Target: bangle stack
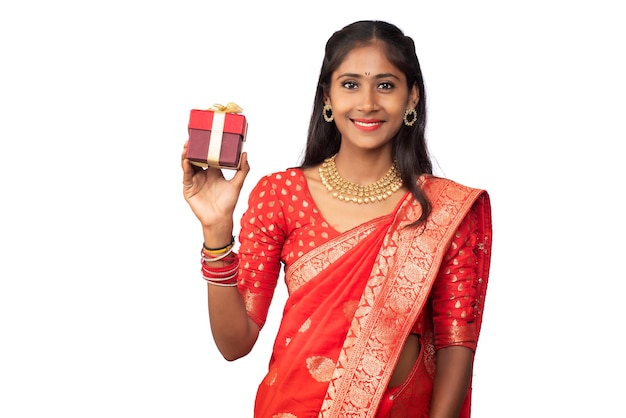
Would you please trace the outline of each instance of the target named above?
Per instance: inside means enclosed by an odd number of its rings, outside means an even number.
[[[233,252],[234,242],[234,235],[231,241],[227,246],[219,248],[209,248],[204,245],[201,253],[202,275],[205,280],[210,284],[220,286],[233,287],[237,285],[237,277],[239,266],[239,257]],[[211,265],[218,261],[222,261],[224,266],[216,267]]]

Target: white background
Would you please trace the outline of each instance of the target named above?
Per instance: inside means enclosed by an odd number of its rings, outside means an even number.
[[[269,1],[86,2],[58,1],[4,2],[0,8],[0,199],[0,417],[250,417],[256,388],[265,370],[285,294],[281,287],[258,345],[249,356],[231,364],[221,358],[210,336],[203,279],[199,275],[200,226],[182,197],[180,158],[190,109],[234,100],[243,107],[250,123],[247,147],[252,169],[243,192],[244,196],[261,175],[299,164],[324,46],[332,32],[357,19],[389,20],[415,39],[426,83],[429,111],[428,141],[440,173],[468,185],[487,189],[492,196],[494,231],[493,260],[482,334],[475,365],[474,413],[475,417],[622,417],[625,368],[623,352],[624,283],[623,158],[625,99],[624,18],[617,1],[431,2],[422,1],[286,2]]]

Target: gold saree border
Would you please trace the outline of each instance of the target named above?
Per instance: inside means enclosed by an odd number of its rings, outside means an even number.
[[[432,204],[433,210],[424,228],[403,228],[421,215],[421,208],[410,194],[406,197],[386,238],[352,322],[346,338],[319,414],[320,418],[374,417],[394,368],[403,346],[397,342],[405,339],[423,308],[453,235],[467,213],[484,190],[470,188],[445,179],[431,177],[426,179],[424,189]]]
[[[368,236],[378,228],[381,223],[387,222],[388,216],[378,218],[345,232],[308,252],[295,261],[286,271],[288,294],[292,294],[331,265],[359,243],[360,240]]]

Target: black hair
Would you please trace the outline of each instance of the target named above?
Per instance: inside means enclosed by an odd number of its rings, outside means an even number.
[[[393,140],[393,157],[403,181],[422,208],[422,215],[413,225],[423,224],[431,213],[431,203],[417,184],[418,177],[424,174],[432,174],[432,163],[427,149],[425,137],[426,121],[426,98],[422,74],[413,39],[406,35],[395,25],[382,21],[371,20],[355,22],[334,33],[326,43],[324,59],[321,68],[308,131],[306,148],[301,164],[303,168],[318,165],[339,151],[341,140],[341,135],[335,124],[324,121],[323,116],[324,98],[330,87],[332,73],[339,67],[349,52],[355,48],[377,41],[382,42],[387,59],[405,74],[409,91],[415,84],[420,98],[416,108],[417,115],[415,123],[411,126],[402,125]]]

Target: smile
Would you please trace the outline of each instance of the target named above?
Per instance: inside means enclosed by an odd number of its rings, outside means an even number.
[[[384,122],[380,120],[352,120],[352,121],[357,128],[368,131],[375,130],[382,126]]]

